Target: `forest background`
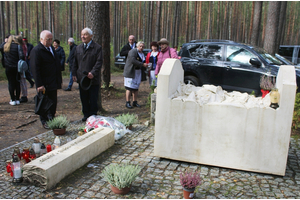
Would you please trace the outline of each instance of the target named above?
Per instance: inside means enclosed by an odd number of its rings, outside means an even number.
[[[69,51],[67,41],[69,37],[73,37],[77,44],[81,44],[80,33],[84,27],[90,27],[94,32],[94,40],[103,46],[104,59],[103,78],[105,82],[109,84],[111,70],[114,70],[114,58],[119,52],[123,45],[127,43],[128,36],[132,34],[136,36],[136,41],[145,40],[146,48],[150,48],[150,42],[159,40],[163,37],[168,38],[171,47],[178,46],[195,39],[222,39],[251,44],[264,48],[273,55],[277,51],[280,44],[299,44],[300,30],[300,20],[299,16],[300,6],[300,1],[192,1],[99,1],[95,2],[85,1],[0,1],[0,39],[2,42],[7,34],[21,34],[28,39],[29,43],[36,45],[39,40],[39,35],[41,31],[46,29],[52,32],[55,39],[59,39],[68,57]],[[5,79],[4,71],[1,66],[0,79]],[[68,76],[68,69],[63,74]]]

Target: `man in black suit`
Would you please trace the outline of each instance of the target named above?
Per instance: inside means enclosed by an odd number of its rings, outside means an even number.
[[[26,78],[27,80],[30,84],[31,85],[30,88],[33,88],[34,84],[34,81],[32,79],[32,75],[30,69],[30,53],[33,48],[33,45],[29,43],[28,42],[27,38],[25,37],[24,36],[23,40],[27,47],[27,52],[25,56],[25,60],[28,66],[28,70],[25,73]]]
[[[86,121],[89,116],[93,115],[97,115],[98,109],[98,103],[97,105],[98,98],[98,94],[100,89],[101,78],[100,74],[103,61],[102,49],[101,45],[98,44],[92,40],[93,36],[93,31],[89,28],[84,28],[81,33],[81,38],[83,43],[77,46],[75,51],[75,55],[74,64],[72,69],[73,81],[80,83],[79,87],[81,103],[82,103],[82,111],[84,115],[81,121]],[[85,87],[81,83],[84,77],[91,85]]]
[[[128,39],[128,43],[126,45],[125,44],[121,50],[120,55],[121,56],[125,56],[127,60],[128,53],[130,50],[136,48],[136,44],[137,42],[135,41],[135,37],[134,35],[130,35]]]
[[[75,40],[73,38],[69,38],[68,40],[68,44],[70,47],[70,51],[69,56],[65,64],[66,65],[68,65],[69,64],[70,78],[69,84],[67,88],[63,90],[67,91],[71,91],[72,86],[73,84],[72,69],[74,61],[74,56],[75,50],[77,46],[75,43]]]
[[[32,71],[36,86],[37,92],[44,92],[49,98],[53,100],[53,104],[50,108],[47,114],[43,115],[40,115],[40,119],[42,124],[44,128],[48,129],[49,128],[46,123],[47,121],[52,119],[55,116],[57,104],[57,89],[61,89],[62,81],[61,68],[60,61],[56,53],[54,47],[50,44],[52,44],[53,36],[51,32],[47,30],[43,30],[40,35],[40,41],[37,46],[35,46],[31,52],[30,56]]]

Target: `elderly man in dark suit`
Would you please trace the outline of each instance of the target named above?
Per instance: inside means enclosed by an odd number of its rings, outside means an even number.
[[[126,58],[127,61],[127,57],[130,50],[136,48],[137,41],[136,43],[135,38],[135,36],[134,35],[130,35],[128,39],[128,43],[125,45],[123,47],[120,52],[120,56],[125,56]]]
[[[84,115],[81,121],[86,121],[89,116],[93,115],[97,115],[98,109],[97,100],[98,102],[98,96],[101,80],[100,74],[103,61],[102,49],[101,45],[98,44],[92,40],[93,34],[92,30],[88,28],[84,28],[81,33],[81,38],[83,43],[77,46],[75,51],[75,55],[74,64],[72,69],[73,81],[77,81],[79,84],[80,95],[82,106],[82,111]],[[90,87],[85,87],[81,84],[82,78],[88,79],[91,83]]]
[[[42,124],[45,129],[49,128],[46,122],[54,117],[56,112],[57,102],[57,89],[61,89],[62,79],[60,61],[57,55],[56,55],[54,47],[52,45],[53,36],[51,32],[47,30],[43,30],[40,35],[40,41],[37,46],[35,46],[31,52],[30,57],[33,76],[35,80],[37,92],[44,92],[52,101],[53,99],[53,104],[50,108],[47,114],[43,115],[40,115],[40,119]]]

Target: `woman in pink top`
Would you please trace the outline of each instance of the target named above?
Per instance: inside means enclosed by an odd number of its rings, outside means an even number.
[[[170,58],[177,58],[178,60],[178,56],[175,49],[169,47],[169,42],[166,38],[162,38],[158,43],[159,47],[160,45],[161,50],[158,55],[157,58],[157,65],[155,71],[155,75],[159,75],[158,74],[165,59]]]

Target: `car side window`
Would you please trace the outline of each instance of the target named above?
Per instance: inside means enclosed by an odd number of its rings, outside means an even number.
[[[292,57],[293,55],[294,48],[292,47],[280,47],[279,50],[279,54],[283,56]]]
[[[189,49],[190,53],[190,55],[194,58],[202,58],[218,60],[222,60],[222,53],[223,45],[200,45]]]
[[[256,57],[256,56],[246,49],[243,48],[238,46],[233,46],[229,45],[228,47],[227,45],[226,61],[235,62],[240,64],[251,65],[249,61],[251,60],[249,59]]]

